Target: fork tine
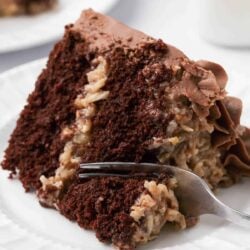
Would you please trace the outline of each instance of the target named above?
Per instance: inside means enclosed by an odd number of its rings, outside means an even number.
[[[92,162],[88,163],[81,163],[81,165],[138,165],[153,166],[157,166],[160,164],[152,163],[145,163],[139,162],[141,163],[131,162]]]
[[[80,164],[80,169],[84,170],[105,169],[112,169],[112,171],[130,170],[135,169],[144,171],[148,169],[149,167],[152,171],[152,168],[157,169],[159,169],[159,165],[157,164],[147,163],[143,163],[125,162],[97,162],[93,163],[84,163]]]
[[[113,172],[130,171],[136,168],[139,169],[141,168],[137,166],[139,164],[134,163],[130,163],[114,162],[102,162],[98,163],[98,162],[96,163],[88,163],[80,164],[80,170],[88,171],[101,170],[108,170]]]
[[[151,175],[153,174],[158,176],[160,172],[166,172],[173,173],[173,167],[165,165],[162,165],[150,163],[145,163],[125,162],[96,162],[92,163],[84,163],[80,164],[79,170],[79,174],[82,173],[82,174],[93,173],[105,173],[110,175],[113,174],[120,174],[124,175],[125,174],[130,175],[136,173]]]
[[[132,175],[130,174],[124,174],[108,173],[103,173],[97,172],[95,173],[82,173],[78,174],[78,176],[80,179],[84,179],[94,177],[121,177],[126,178],[130,177],[131,179],[131,177],[135,177],[150,176],[143,173],[136,173]],[[155,173],[151,173],[150,177],[151,176],[159,176]]]
[[[105,177],[112,176],[123,177],[154,176],[158,176],[159,173],[155,172],[156,168],[158,169],[160,165],[148,163],[144,163],[124,162],[96,162],[94,163],[86,163],[80,164],[80,168],[83,172],[80,171],[78,175],[80,179],[95,177]]]
[[[110,173],[81,173],[78,175],[80,179],[84,179],[94,177],[129,177],[129,175],[120,174]]]
[[[105,166],[101,167],[103,166],[98,165],[94,165],[84,164],[80,164],[80,169],[84,169],[85,170],[90,169],[94,169],[92,170],[97,169],[97,170],[100,169],[105,168]],[[107,164],[106,168],[108,166]]]
[[[96,162],[94,163],[84,163],[80,164],[80,168],[84,169],[85,168],[87,167],[96,168],[98,169],[99,167],[106,168],[104,167],[117,166],[135,166],[139,164],[132,162]]]

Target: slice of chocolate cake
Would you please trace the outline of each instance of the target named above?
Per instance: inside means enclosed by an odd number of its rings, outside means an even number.
[[[109,17],[88,10],[83,12],[79,20],[73,25],[67,26],[64,36],[51,53],[46,67],[38,78],[35,88],[22,112],[9,142],[2,165],[4,169],[9,170],[21,180],[26,191],[35,190],[42,205],[55,208],[70,220],[77,221],[81,227],[94,230],[101,241],[112,243],[120,249],[131,249],[156,237],[165,223],[174,223],[182,230],[194,221],[182,215],[174,190],[178,184],[173,174],[163,174],[159,178],[142,176],[129,178],[113,177],[92,178],[87,180],[78,180],[77,175],[80,163],[111,161],[148,162],[168,164],[189,170],[204,178],[211,188],[233,184],[242,176],[250,174],[250,160],[248,150],[249,131],[240,125],[241,105],[240,100],[227,96],[225,90],[227,76],[223,68],[217,64],[205,61],[191,61],[182,52],[160,40],[154,39],[138,31],[131,29]]]
[[[40,13],[48,10],[54,8],[57,2],[57,0],[0,0],[0,16],[6,16],[23,15],[28,14],[26,15],[31,15]]]

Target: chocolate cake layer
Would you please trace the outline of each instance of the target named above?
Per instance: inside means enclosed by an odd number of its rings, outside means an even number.
[[[226,96],[225,88],[227,80],[227,76],[223,68],[217,64],[205,61],[194,62],[188,59],[182,52],[160,40],[154,39],[138,31],[131,29],[109,17],[88,10],[84,11],[80,19],[73,25],[67,26],[64,37],[51,52],[47,66],[38,79],[34,92],[29,96],[27,104],[21,114],[10,140],[2,167],[18,175],[27,191],[34,188],[42,205],[56,208],[69,219],[76,221],[82,227],[95,230],[98,238],[103,241],[112,243],[120,249],[131,249],[156,237],[165,223],[174,223],[183,229],[195,219],[185,218],[179,210],[179,203],[173,191],[178,184],[172,175],[155,178],[145,176],[140,178],[97,178],[81,181],[77,178],[79,163],[84,162],[119,161],[146,162],[169,164],[189,170],[203,178],[213,189],[223,185],[231,185],[250,172],[249,143],[249,130],[240,125],[241,103],[238,99]]]

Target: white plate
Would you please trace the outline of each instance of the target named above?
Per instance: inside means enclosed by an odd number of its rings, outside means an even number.
[[[40,206],[34,194],[24,192],[20,182],[16,180],[11,180],[7,178],[8,172],[0,170],[0,250],[46,250],[68,249],[81,250],[88,250],[111,249],[111,247],[103,244],[96,240],[93,232],[80,229],[76,224],[69,221],[55,211],[50,209],[46,209]],[[204,216],[196,227],[182,232],[176,232],[165,229],[158,239],[139,249],[149,250],[150,249],[190,249],[194,250],[199,249],[231,249],[229,250],[249,249],[250,243],[249,231],[221,220],[221,219],[211,216]],[[7,140],[14,126],[17,115],[25,103],[27,95],[32,91],[36,78],[45,64],[46,60],[42,59],[19,67],[0,75],[0,159],[3,157],[3,151],[7,145]],[[250,212],[250,202],[249,197],[250,181],[245,179],[242,183],[238,184],[231,188],[219,191],[219,198],[233,207],[246,212]],[[228,84],[230,92],[237,96],[241,96],[248,109],[245,109],[244,116],[249,118],[250,99],[247,95],[249,92],[246,86],[248,79],[244,76],[232,71],[230,78],[235,82],[241,82],[241,85]],[[245,122],[250,121],[245,118]]]
[[[9,52],[36,46],[58,39],[63,33],[65,24],[72,23],[78,18],[82,10],[89,8],[92,8],[97,11],[104,13],[108,12],[114,4],[118,3],[118,0],[59,0],[59,5],[55,10],[49,11],[39,15],[28,17],[30,16],[25,16],[5,18],[0,18],[0,53]]]

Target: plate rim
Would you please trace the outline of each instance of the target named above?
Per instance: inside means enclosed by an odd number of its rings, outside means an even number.
[[[4,78],[8,77],[8,75],[12,75],[19,71],[24,71],[22,70],[28,67],[32,67],[34,65],[40,64],[44,63],[44,67],[46,67],[46,62],[47,64],[48,57],[43,57],[38,59],[32,60],[30,61],[19,65],[7,70],[1,73],[0,74],[0,80]],[[2,84],[1,81],[0,84]]]

